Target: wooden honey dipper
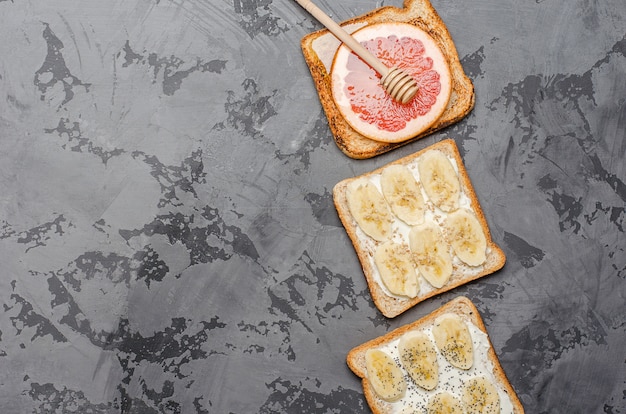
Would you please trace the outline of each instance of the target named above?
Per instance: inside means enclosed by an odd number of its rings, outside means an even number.
[[[321,23],[336,37],[382,76],[380,82],[386,92],[396,101],[406,105],[415,95],[419,88],[414,78],[402,70],[396,67],[389,68],[363,46],[339,25],[314,4],[309,0],[296,0],[298,3]]]

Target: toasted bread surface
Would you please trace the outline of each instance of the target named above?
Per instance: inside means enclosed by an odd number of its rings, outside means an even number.
[[[439,46],[447,60],[452,80],[452,91],[447,107],[439,119],[428,129],[417,136],[399,143],[385,143],[366,138],[354,130],[340,113],[333,99],[331,87],[331,69],[332,59],[340,43],[326,28],[304,36],[301,41],[301,46],[305,60],[309,68],[336,144],[344,154],[355,159],[364,159],[376,156],[429,135],[459,121],[471,111],[475,103],[474,87],[471,81],[465,74],[452,38],[446,26],[428,0],[405,0],[403,8],[386,6],[346,21],[341,24],[346,31],[352,32],[368,24],[391,22],[402,22],[412,24],[427,32]]]
[[[362,267],[374,303],[383,315],[391,318],[400,314],[426,299],[450,290],[499,270],[504,266],[506,259],[503,251],[492,241],[488,225],[462,161],[461,156],[453,139],[446,139],[413,154],[395,161],[380,168],[360,176],[346,179],[336,184],[333,189],[333,195],[335,207],[347,233],[351,240]],[[469,209],[474,213],[480,224],[487,240],[487,255],[485,263],[478,267],[471,267],[465,266],[461,263],[456,263],[453,267],[452,275],[446,284],[439,288],[422,289],[415,298],[411,298],[391,294],[380,282],[380,277],[376,277],[377,271],[376,266],[372,258],[374,248],[380,243],[370,239],[361,232],[349,208],[346,196],[347,187],[352,181],[363,178],[372,178],[379,175],[389,165],[398,164],[410,166],[416,164],[422,155],[429,151],[441,151],[456,163],[462,193],[469,199]]]
[[[373,339],[358,346],[349,351],[346,360],[349,367],[353,373],[362,379],[363,391],[369,406],[375,414],[387,413],[392,411],[392,404],[380,399],[374,391],[367,376],[365,357],[366,352],[371,349],[383,349],[399,339],[409,331],[424,331],[432,327],[440,316],[450,313],[460,316],[465,322],[471,324],[484,335],[484,341],[487,346],[487,350],[478,350],[478,352],[487,352],[484,357],[488,360],[488,364],[482,368],[490,372],[468,372],[469,376],[487,375],[494,379],[496,387],[500,389],[504,397],[508,399],[506,406],[510,406],[513,414],[520,414],[524,413],[523,407],[508,379],[502,367],[496,354],[483,321],[478,310],[471,300],[463,296],[458,296],[431,313],[415,321],[397,328],[386,334]],[[436,387],[431,393],[422,391],[426,398],[438,391]]]

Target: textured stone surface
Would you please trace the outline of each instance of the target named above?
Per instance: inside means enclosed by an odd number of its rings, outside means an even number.
[[[358,161],[347,158],[335,146],[299,48],[300,37],[320,26],[295,3],[287,0],[186,0],[73,1],[0,0],[0,404],[2,413],[323,413],[368,412],[359,382],[344,363],[350,348],[422,316],[460,293],[471,298],[480,309],[503,367],[529,413],[626,413],[626,210],[626,9],[623,0],[469,1],[437,0],[433,3],[454,37],[463,65],[476,86],[476,108],[462,122],[430,137],[374,159]],[[331,190],[335,183],[423,148],[447,136],[456,140],[497,243],[506,251],[508,262],[501,272],[421,304],[392,321],[384,318],[372,305],[358,261],[333,208]],[[383,5],[401,5],[400,1],[347,0],[317,3],[339,21]]]

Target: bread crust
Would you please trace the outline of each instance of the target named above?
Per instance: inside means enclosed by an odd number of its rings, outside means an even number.
[[[448,63],[452,80],[452,91],[447,107],[439,119],[428,129],[415,137],[399,143],[389,143],[379,142],[365,137],[354,130],[341,114],[332,97],[330,69],[323,61],[315,47],[315,42],[324,37],[333,36],[326,28],[304,36],[301,40],[302,51],[314,82],[336,144],[343,153],[354,159],[365,159],[379,155],[429,135],[461,120],[472,110],[475,102],[474,86],[463,70],[452,38],[446,26],[428,0],[405,0],[403,8],[385,6],[341,23],[349,32],[368,24],[390,22],[402,22],[412,24],[428,33],[440,47]],[[329,43],[327,52],[333,54],[340,43]]]
[[[392,318],[411,308],[420,302],[492,273],[500,269],[504,266],[506,259],[504,252],[492,240],[488,225],[466,171],[460,154],[454,140],[450,139],[445,139],[422,150],[388,164],[375,170],[357,177],[346,179],[336,184],[333,189],[333,200],[340,219],[354,247],[360,262],[374,303],[381,313],[387,317]],[[439,150],[456,161],[461,189],[470,199],[470,205],[484,232],[487,242],[487,259],[480,271],[470,274],[464,274],[455,267],[449,281],[440,288],[435,288],[428,292],[421,292],[414,298],[402,298],[395,296],[389,296],[375,279],[373,274],[376,270],[369,259],[373,252],[363,245],[357,234],[358,225],[352,216],[346,198],[346,189],[349,183],[359,178],[380,174],[385,167],[396,164],[407,165],[413,163],[423,154],[433,150]]]
[[[401,326],[386,334],[364,343],[350,350],[346,357],[347,364],[353,373],[362,379],[363,390],[367,401],[374,414],[380,414],[388,412],[389,404],[377,397],[367,377],[365,361],[365,354],[367,350],[379,347],[398,339],[407,332],[411,330],[418,330],[426,328],[433,324],[438,317],[447,313],[455,313],[467,322],[471,322],[486,335],[489,345],[488,358],[493,366],[493,373],[499,385],[509,397],[513,406],[514,414],[524,414],[524,409],[516,393],[510,383],[498,359],[483,321],[478,310],[471,300],[463,296],[458,296],[431,313],[411,323]]]

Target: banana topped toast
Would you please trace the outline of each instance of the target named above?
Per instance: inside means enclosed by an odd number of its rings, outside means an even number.
[[[446,139],[425,149],[366,174],[339,182],[333,189],[335,207],[359,258],[375,305],[386,317],[395,317],[423,300],[499,270],[505,264],[505,254],[491,239],[488,226],[454,141]]]
[[[423,413],[434,414],[443,413],[522,414],[524,410],[515,392],[511,386],[500,364],[478,311],[469,299],[461,296],[454,299],[427,316],[354,348],[348,353],[347,362],[351,370],[361,378],[365,397],[374,414],[389,413]]]

